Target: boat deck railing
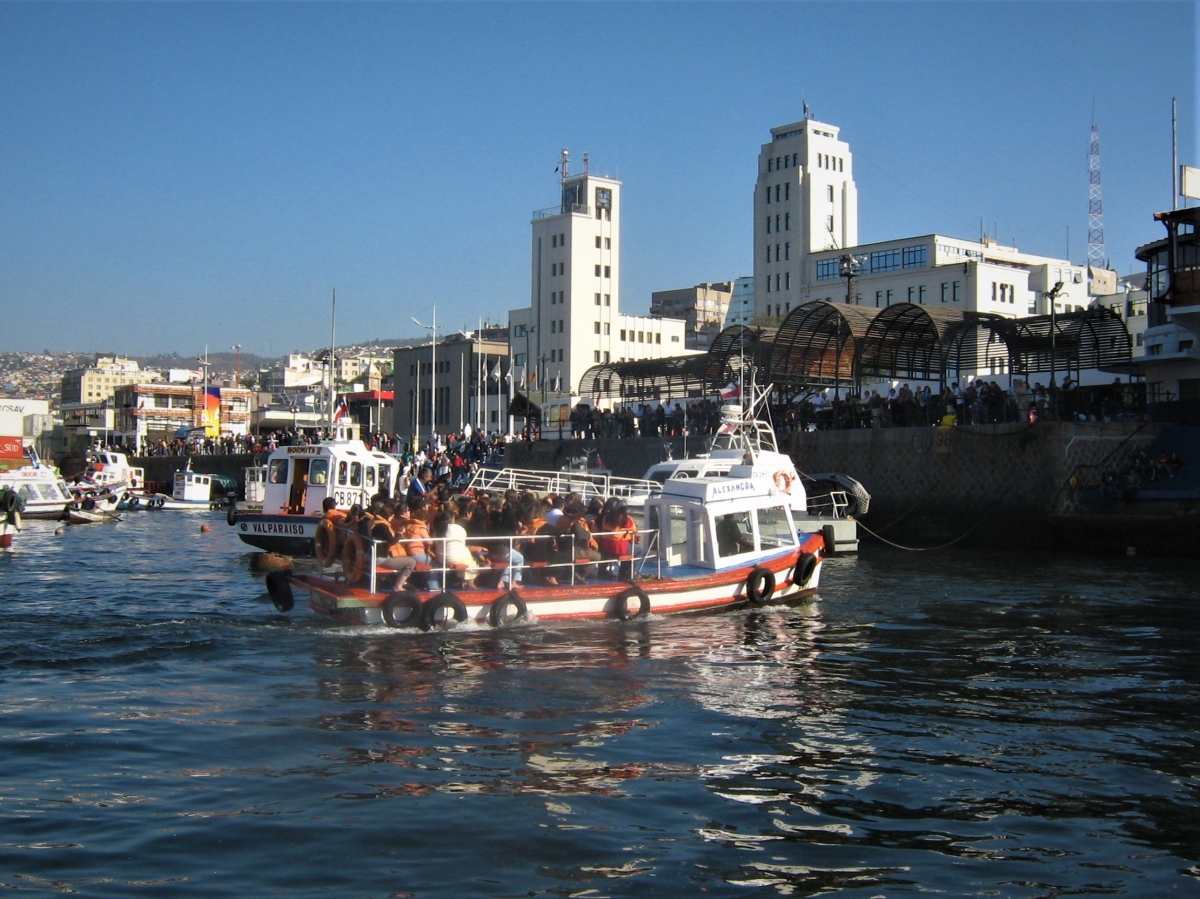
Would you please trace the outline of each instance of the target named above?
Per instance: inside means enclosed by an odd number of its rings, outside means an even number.
[[[629,553],[605,556],[598,560],[586,558],[573,537],[569,557],[558,548],[563,535],[492,536],[467,540],[474,565],[448,563],[446,545],[451,542],[462,543],[461,538],[402,538],[395,540],[382,540],[360,535],[366,554],[364,578],[370,593],[378,593],[381,579],[400,572],[381,567],[379,563],[388,557],[387,546],[398,543],[405,546],[409,556],[430,560],[423,563],[419,561],[410,576],[416,575],[443,592],[489,571],[498,572],[497,588],[502,581],[515,588],[518,576],[526,586],[574,586],[602,576],[609,567],[617,567],[616,580],[630,580],[648,573],[662,577],[662,555],[659,551],[659,533],[657,529],[638,529]],[[616,532],[597,532],[591,538],[610,536],[625,540],[632,530]],[[518,565],[513,564],[514,554],[519,554],[523,561]],[[344,561],[342,575],[346,577]]]
[[[496,492],[511,489],[519,491],[527,490],[543,496],[551,493],[562,496],[577,492],[585,501],[595,498],[605,499],[611,497],[626,499],[649,496],[661,490],[661,485],[651,480],[620,477],[607,474],[579,471],[567,471],[553,472],[537,470],[507,468],[499,470],[480,469],[474,473],[466,489],[475,491],[486,490]]]

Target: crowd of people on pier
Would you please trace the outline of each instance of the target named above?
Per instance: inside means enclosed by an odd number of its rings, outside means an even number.
[[[1014,377],[1006,387],[995,380],[976,379],[951,382],[939,390],[928,385],[912,387],[907,381],[886,390],[865,388],[860,395],[829,389],[807,394],[791,405],[777,411],[785,434],[797,430],[864,428],[921,427],[950,424],[992,424],[1057,420],[1120,420],[1134,416],[1139,406],[1137,386],[1116,380],[1112,384],[1082,387],[1068,375],[1053,389],[1041,383]]]

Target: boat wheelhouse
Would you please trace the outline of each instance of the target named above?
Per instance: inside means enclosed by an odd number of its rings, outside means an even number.
[[[362,440],[350,436],[352,425],[340,428],[335,439],[321,443],[279,447],[270,455],[264,468],[261,505],[257,511],[248,505],[244,510],[235,509],[228,519],[243,541],[259,549],[291,555],[312,556],[315,530],[323,515],[323,504],[327,498],[333,498],[337,509],[348,510],[355,505],[368,506],[374,496],[380,493],[395,497],[400,468],[397,458],[368,447]]]

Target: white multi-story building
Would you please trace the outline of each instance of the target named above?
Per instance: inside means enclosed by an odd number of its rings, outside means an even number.
[[[570,408],[582,399],[576,393],[582,375],[594,364],[681,355],[685,353],[684,334],[685,322],[673,319],[627,315],[619,311],[621,182],[588,173],[586,158],[582,175],[568,175],[568,158],[564,151],[561,169],[561,204],[534,213],[532,220],[531,306],[509,311],[509,341],[518,390],[542,406],[543,422],[552,427],[566,421]]]
[[[787,310],[804,301],[799,297],[805,284],[806,260],[809,254],[832,249],[841,251],[858,243],[857,189],[853,177],[853,161],[848,144],[838,138],[839,128],[807,118],[802,121],[771,129],[772,141],[762,146],[758,161],[758,177],[754,197],[754,279],[756,315],[771,315],[776,307]]]
[[[821,300],[881,308],[900,303],[939,306],[965,311],[993,313],[1013,318],[1050,313],[1045,294],[1061,281],[1055,312],[1081,311],[1090,305],[1086,267],[1063,260],[1027,254],[989,239],[973,241],[933,234],[856,246],[846,251],[830,250],[809,255],[805,272],[807,284],[797,297],[799,303]],[[851,255],[856,269],[852,280],[845,277],[844,259]],[[785,316],[790,309],[782,305],[777,313],[773,307],[768,315]]]
[[[726,328],[735,325],[749,326],[754,318],[754,278],[745,276],[735,279],[732,295],[724,324]]]

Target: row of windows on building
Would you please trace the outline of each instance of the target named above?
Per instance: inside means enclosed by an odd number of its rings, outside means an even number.
[[[949,245],[937,244],[937,252],[940,257],[964,257],[976,259],[982,259],[983,255],[982,251],[973,249]]]
[[[774,202],[786,201],[790,200],[790,182],[784,184],[766,185],[766,201],[768,204],[772,203],[772,192],[774,195]],[[782,189],[782,200],[781,197],[781,187]]]
[[[773,278],[768,274],[766,280],[766,293],[772,293],[772,282],[774,285],[774,291],[787,290],[791,290],[791,272],[783,272],[781,281],[781,273],[776,273]]]
[[[879,273],[904,269],[927,267],[927,246],[923,244],[906,247],[870,252],[864,268],[864,272]],[[837,257],[818,260],[816,266],[816,277],[817,281],[838,278],[841,273],[840,265],[842,261]]]
[[[776,243],[773,248],[768,244],[766,248],[766,263],[790,260],[790,242],[782,244],[782,257],[780,253],[781,244]],[[774,251],[774,260],[772,257],[772,248]]]
[[[786,168],[797,167],[799,153],[791,153],[793,154],[768,158],[768,171],[780,171]],[[783,135],[786,137],[791,135]]]
[[[789,213],[770,215],[766,216],[766,233],[772,233],[772,217],[774,220],[774,231],[778,232],[782,230],[786,231],[790,230],[790,211]]]
[[[842,157],[835,157],[827,154],[817,153],[816,158],[818,167],[834,171],[842,172],[844,163]]]
[[[607,237],[595,236],[595,247],[598,249],[611,249],[611,238]],[[552,235],[552,248],[566,247],[566,234],[560,234]]]
[[[596,264],[594,268],[594,273],[595,277],[611,278],[611,266]],[[551,270],[550,274],[552,277],[565,275],[565,270],[566,266],[565,262],[559,262],[557,263],[551,263]]]
[[[418,373],[418,364],[420,368],[420,374],[424,375],[433,373],[432,362],[410,363],[410,376],[416,376]],[[443,374],[448,374],[450,371],[450,360],[442,360],[437,362],[437,372]]]

